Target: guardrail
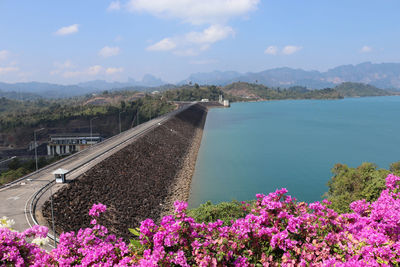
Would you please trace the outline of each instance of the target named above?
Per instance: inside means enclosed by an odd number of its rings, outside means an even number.
[[[37,225],[39,224],[37,220],[36,215],[37,204],[39,200],[48,189],[55,184],[55,180],[51,180],[53,181],[48,182],[45,186],[41,187],[33,196],[31,200],[30,206],[29,210],[31,218],[34,224]],[[55,243],[59,241],[55,234],[54,235],[49,233],[46,235],[53,241],[55,241]]]

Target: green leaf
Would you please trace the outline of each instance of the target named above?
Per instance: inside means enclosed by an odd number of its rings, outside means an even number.
[[[141,248],[142,246],[142,245],[139,240],[131,239],[130,240],[130,244],[135,248]]]
[[[136,236],[140,236],[140,233],[139,228],[133,229],[134,228],[129,228],[130,233],[131,233]]]

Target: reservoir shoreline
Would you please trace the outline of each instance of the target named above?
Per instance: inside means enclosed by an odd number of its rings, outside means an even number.
[[[164,209],[160,215],[160,219],[166,215],[173,214],[174,210],[174,201],[183,201],[188,202],[190,194],[190,191],[192,180],[194,174],[198,153],[200,148],[204,130],[204,127],[206,120],[208,112],[208,108],[207,108],[204,115],[201,120],[200,127],[196,128],[194,131],[193,137],[191,138],[191,142],[181,164],[173,183],[169,186],[168,191],[168,195],[164,203]]]

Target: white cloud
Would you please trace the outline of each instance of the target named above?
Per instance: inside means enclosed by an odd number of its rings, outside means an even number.
[[[15,72],[19,71],[19,68],[17,67],[0,67],[0,74],[5,74],[11,72]]]
[[[9,51],[5,50],[0,50],[0,60],[3,60],[7,59],[10,53]]]
[[[56,75],[61,73],[61,71],[59,70],[52,70],[51,72],[50,70],[50,75]]]
[[[269,46],[269,48],[268,46],[264,52],[266,54],[272,55],[276,55],[278,52],[278,47],[276,46]]]
[[[113,74],[123,72],[123,68],[122,67],[118,68],[115,68],[111,67],[109,68],[108,68],[105,70],[106,74],[112,75]]]
[[[70,59],[65,61],[60,63],[61,62],[54,62],[54,64],[53,65],[57,68],[49,73],[52,75],[56,75],[62,73],[62,71],[69,69],[75,68],[75,66]]]
[[[176,47],[176,43],[172,40],[169,38],[165,38],[160,41],[148,47],[147,46],[147,50],[152,51],[166,51],[174,49]]]
[[[108,7],[107,10],[109,11],[120,10],[121,8],[120,1],[118,0],[116,1],[112,1]]]
[[[110,67],[106,68],[100,65],[95,65],[82,70],[68,70],[58,69],[51,72],[50,73],[50,74],[55,75],[60,75],[66,78],[83,77],[83,78],[88,77],[104,75],[112,75],[114,74],[123,72],[124,70],[121,66],[120,68],[114,67]]]
[[[303,47],[299,46],[288,45],[283,48],[282,53],[286,55],[290,55],[295,53],[301,50],[302,48]]]
[[[91,75],[96,75],[100,73],[103,69],[102,66],[98,65],[94,65],[96,66],[89,67],[87,71],[88,74]]]
[[[79,30],[79,26],[78,24],[74,24],[69,26],[63,27],[59,29],[55,32],[56,35],[60,35],[60,36],[73,34],[78,32]]]
[[[202,51],[206,50],[214,43],[235,35],[235,31],[229,26],[217,25],[212,25],[200,32],[193,31],[181,36],[165,38],[158,42],[146,48],[151,51],[168,51],[172,50],[175,55],[184,56],[193,56],[197,55]]]
[[[197,44],[204,44],[208,45],[227,38],[227,37],[232,36],[235,34],[234,30],[230,27],[228,26],[216,25],[211,25],[211,26],[207,28],[201,32],[191,32],[186,35],[186,40],[189,42]],[[209,46],[205,46],[202,50],[206,50]]]
[[[118,47],[112,47],[107,46],[103,47],[99,52],[99,56],[100,55],[104,57],[109,57],[118,55],[120,52],[120,48]]]
[[[62,76],[66,78],[70,78],[80,76],[85,74],[84,72],[78,71],[67,71],[63,73]],[[57,74],[60,72],[53,73],[52,71],[51,74]]]
[[[188,49],[183,49],[175,50],[173,53],[174,55],[186,57],[192,56],[196,56],[201,52],[198,50],[196,50],[192,48],[186,48]]]
[[[238,17],[244,17],[250,12],[257,9],[258,4],[262,1],[258,0],[166,0],[129,0],[125,6],[130,12],[141,12],[148,13],[157,17],[175,19],[195,25],[208,24],[208,27],[201,31],[192,31],[184,35],[174,36],[167,37],[147,47],[147,51],[170,51],[176,55],[190,56],[197,55],[202,51],[209,49],[212,44],[219,41],[235,35],[235,31],[231,27],[225,25],[229,20]]]
[[[81,71],[77,70],[78,71],[63,71],[65,72],[58,71],[54,71],[50,73],[53,74],[58,74],[62,73],[62,76],[66,78],[76,77],[81,76],[95,76],[100,74],[103,73],[104,68],[102,66],[98,65],[95,65]]]
[[[261,0],[182,0],[130,0],[127,5],[128,9],[132,12],[146,12],[158,17],[175,18],[194,24],[201,24],[208,23],[212,24],[217,23],[223,23],[234,17],[243,16],[249,12],[255,10],[260,1]]]
[[[59,62],[54,62],[54,66],[60,69],[66,69],[73,68],[75,67],[72,62],[71,60],[67,60],[61,63]]]
[[[370,46],[369,46],[366,45],[362,47],[360,51],[362,53],[367,53],[372,52],[373,48]]]

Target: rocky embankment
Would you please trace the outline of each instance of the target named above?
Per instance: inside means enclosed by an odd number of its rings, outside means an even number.
[[[137,227],[143,219],[149,218],[158,221],[162,215],[173,211],[173,201],[178,200],[188,200],[190,185],[207,112],[206,108],[198,104],[182,112],[138,139],[130,145],[114,154],[91,169],[62,189],[54,195],[54,214],[57,231],[76,231],[80,228],[89,226],[90,219],[88,212],[92,205],[99,202],[107,205],[108,210],[100,220],[112,233],[127,240],[132,237],[127,228]],[[43,215],[49,222],[51,218],[50,204],[48,200],[43,207]]]

